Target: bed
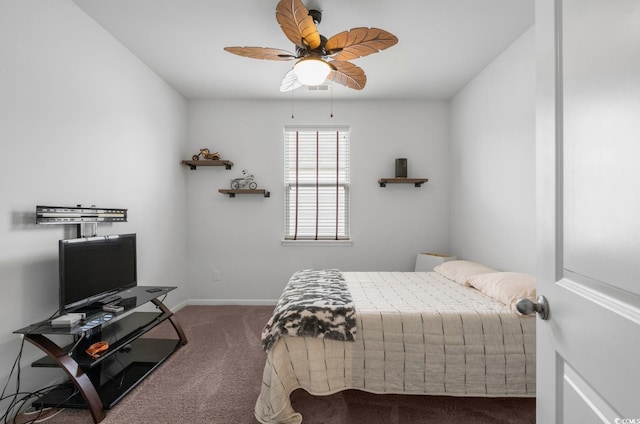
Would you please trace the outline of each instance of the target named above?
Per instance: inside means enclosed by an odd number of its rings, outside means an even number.
[[[262,336],[267,356],[260,395],[255,406],[255,416],[260,423],[302,423],[302,416],[293,409],[288,395],[299,387],[314,395],[326,395],[349,389],[357,389],[373,393],[497,397],[535,397],[535,319],[514,312],[514,301],[521,297],[535,298],[535,278],[523,274],[498,272],[482,265],[466,261],[448,261],[447,269],[431,272],[344,272],[334,271],[350,296],[340,303],[337,293],[330,302],[332,329],[322,323],[328,312],[320,308],[321,316],[309,320],[322,330],[300,332],[303,326],[290,319],[273,338],[273,319],[293,281],[299,279],[299,272],[292,276]],[[304,283],[313,285],[313,270],[304,270]],[[314,291],[311,303],[317,302]],[[300,317],[299,309],[294,315]]]

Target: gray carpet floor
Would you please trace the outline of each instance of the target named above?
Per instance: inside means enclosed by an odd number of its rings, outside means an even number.
[[[188,306],[179,311],[176,315],[189,341],[118,404],[108,411],[103,424],[187,424],[256,424],[253,409],[260,390],[262,373],[266,355],[260,343],[260,334],[273,309],[271,306]],[[312,396],[302,390],[296,390],[291,397],[294,408],[303,414],[305,424],[535,424],[535,399],[526,398],[459,398],[439,396],[378,395],[352,390],[328,396]],[[86,410],[66,409],[44,422],[51,424],[89,424],[93,421]],[[163,323],[150,333],[149,337],[176,337],[170,323]],[[36,416],[19,417],[16,422],[23,423]],[[59,411],[47,411],[46,415],[53,415]]]

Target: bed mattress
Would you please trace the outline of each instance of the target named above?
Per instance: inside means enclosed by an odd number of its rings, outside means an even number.
[[[345,342],[313,337],[281,337],[267,354],[261,391],[255,407],[256,418],[263,423],[300,423],[303,417],[291,407],[289,396],[294,389],[302,388],[314,395],[325,395],[348,389],[357,389],[375,393],[385,393],[501,397],[535,397],[535,318],[518,316],[507,306],[469,287],[465,287],[434,272],[344,272],[343,276],[347,283],[355,305],[358,332],[355,341]]]

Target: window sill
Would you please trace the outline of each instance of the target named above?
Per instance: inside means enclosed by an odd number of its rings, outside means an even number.
[[[284,246],[307,246],[338,247],[342,247],[351,246],[354,242],[351,240],[286,240],[282,239],[280,243]]]

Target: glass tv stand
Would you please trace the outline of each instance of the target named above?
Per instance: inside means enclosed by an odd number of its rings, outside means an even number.
[[[24,335],[25,339],[45,352],[47,356],[33,362],[32,367],[61,367],[69,378],[68,389],[52,391],[36,402],[37,406],[79,408],[89,409],[95,424],[105,419],[105,409],[111,408],[178,349],[188,342],[180,325],[171,311],[158,299],[177,287],[137,286],[117,293],[121,298],[117,303],[125,309],[117,314],[102,311],[102,304],[92,305],[88,310],[78,311],[87,313],[85,320],[72,327],[52,327],[49,321],[34,324],[13,332]],[[140,337],[167,319],[171,324],[178,338],[166,338]],[[95,360],[85,352],[88,347],[99,341],[106,341],[110,347]],[[47,335],[72,336],[72,342],[64,347],[55,342]],[[156,306],[156,312],[145,312],[135,310],[150,302]]]

